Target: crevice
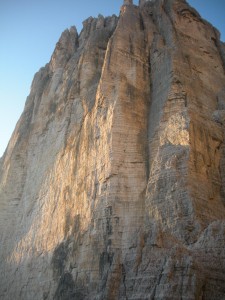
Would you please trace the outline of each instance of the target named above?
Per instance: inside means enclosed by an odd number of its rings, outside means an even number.
[[[146,176],[146,186],[149,179],[149,171],[150,167],[149,163],[149,148],[148,144],[149,136],[149,120],[151,103],[152,95],[152,89],[151,70],[152,72],[151,63],[151,51],[152,45],[154,38],[151,40],[149,40],[148,31],[148,22],[144,19],[147,18],[151,19],[151,23],[153,23],[155,28],[156,28],[156,24],[154,24],[152,7],[151,2],[148,2],[148,6],[147,4],[145,8],[146,10],[148,8],[148,12],[149,12],[149,6],[151,11],[152,12],[146,15],[146,11],[142,11],[140,7],[139,11],[140,9],[140,20],[144,33],[144,39],[146,51],[147,54],[146,61],[141,61],[140,59],[136,58],[135,59],[140,62],[145,66],[146,66],[146,76],[148,79],[148,83],[149,89],[147,94],[146,92],[146,98],[147,114],[146,119],[147,117],[146,132],[146,142],[144,146],[145,147],[144,151],[145,155],[144,161],[132,161],[129,163],[134,164],[139,164],[143,163],[145,164]],[[144,23],[147,22],[146,24]]]
[[[104,179],[103,183],[105,183],[110,179],[118,175],[117,173],[113,173],[111,174]]]
[[[155,299],[156,292],[157,288],[160,284],[163,274],[164,269],[167,261],[167,259],[165,258],[163,263],[162,266],[161,270],[158,277],[157,283],[156,283],[154,288],[153,293],[151,296],[151,299]]]
[[[122,271],[122,276],[124,291],[124,295],[126,300],[128,300],[127,294],[126,279],[126,271],[124,265],[124,264],[121,265]]]
[[[143,21],[142,15],[143,14],[139,13],[140,23],[140,30],[143,31],[145,30],[144,19]]]

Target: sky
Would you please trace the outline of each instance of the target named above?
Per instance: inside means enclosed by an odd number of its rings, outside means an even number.
[[[91,16],[96,17],[99,13],[106,16],[119,13],[123,0],[88,0],[84,1],[72,0],[0,0],[0,157],[2,156],[6,148],[11,135],[23,110],[26,99],[30,91],[30,88],[34,74],[49,61],[56,44],[61,34],[65,29],[75,25],[80,32],[82,26],[82,21]],[[225,0],[188,0],[189,4],[197,9],[203,18],[207,20],[220,30],[221,34],[221,39],[225,42]],[[138,0],[134,0],[134,4],[138,4]]]

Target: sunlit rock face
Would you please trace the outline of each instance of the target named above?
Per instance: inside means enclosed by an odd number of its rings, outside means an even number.
[[[74,27],[63,32],[49,63],[36,74],[23,112],[4,155],[0,161],[0,298],[5,300],[18,299],[28,300],[111,299],[207,299],[225,299],[225,152],[224,135],[225,113],[225,45],[219,41],[219,33],[183,0],[155,0],[151,1],[140,1],[140,7],[132,5],[132,1],[125,1],[121,8],[120,16],[90,18],[84,21],[82,31],[79,35]]]

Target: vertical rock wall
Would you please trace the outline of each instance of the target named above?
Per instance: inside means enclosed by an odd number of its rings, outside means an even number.
[[[120,16],[90,18],[83,22],[84,27],[79,36],[74,27],[64,32],[58,42],[50,62],[35,75],[26,105],[5,153],[0,162],[0,249],[1,261],[0,298],[5,299],[158,299],[225,299],[224,260],[225,226],[225,175],[224,171],[225,157],[224,135],[225,105],[225,67],[224,44],[220,42],[217,30],[199,16],[197,12],[182,0],[140,1],[140,6],[136,6],[130,1],[121,7]]]

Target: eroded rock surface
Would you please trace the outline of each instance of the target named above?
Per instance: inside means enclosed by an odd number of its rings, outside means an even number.
[[[225,145],[224,141],[225,111],[225,46],[219,39],[219,33],[183,0],[141,1],[139,6],[132,5],[132,1],[125,1],[119,16],[90,18],[83,22],[83,29],[79,36],[74,26],[64,32],[58,42],[50,62],[35,75],[30,93],[23,112],[4,155],[0,161],[0,252],[1,258],[0,299],[42,300],[96,299],[202,299],[211,300],[225,299]]]

